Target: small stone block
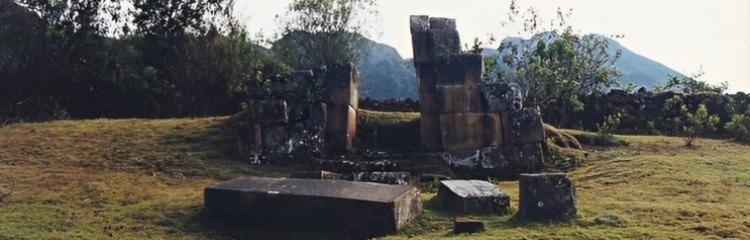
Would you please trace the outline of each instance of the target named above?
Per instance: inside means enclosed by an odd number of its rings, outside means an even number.
[[[453,234],[468,233],[476,233],[485,231],[485,227],[483,222],[479,220],[462,217],[455,217],[453,223]]]
[[[510,197],[499,189],[496,185],[486,181],[474,180],[447,180],[441,181],[436,200],[447,210],[466,214],[475,213],[490,213],[503,214],[507,213],[510,205]]]
[[[545,173],[543,174],[521,174],[519,180],[519,208],[518,215],[523,218],[532,220],[547,221],[566,221],[575,217],[577,213],[576,200],[576,193],[574,184],[565,173]]]
[[[408,185],[410,182],[410,172],[353,172],[351,180],[355,181],[364,182],[370,182],[386,184],[404,185]]]
[[[476,84],[483,82],[483,74],[484,68],[482,56],[479,54],[452,54],[450,55],[441,56],[435,63],[435,68],[438,79],[437,78],[437,83],[441,85],[453,85]]]

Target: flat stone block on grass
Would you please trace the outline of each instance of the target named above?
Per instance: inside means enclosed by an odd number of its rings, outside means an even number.
[[[553,221],[566,221],[575,217],[577,212],[575,186],[565,173],[545,173],[543,174],[521,174],[519,180],[519,209],[518,214],[520,217],[532,220]]]
[[[435,200],[447,210],[467,214],[475,213],[482,214],[492,213],[501,214],[507,213],[510,205],[510,197],[499,189],[496,185],[486,181],[474,180],[446,180],[440,182],[440,186]]]
[[[377,236],[395,232],[404,224],[416,218],[423,209],[418,189],[412,186],[394,185],[334,180],[315,180],[280,178],[244,177],[222,182],[204,189],[205,211],[214,217],[238,219],[261,222],[306,227],[313,226],[347,232],[363,233],[368,236]]]
[[[485,227],[483,222],[479,220],[462,217],[455,217],[453,223],[453,234],[468,233],[476,233],[485,231]]]

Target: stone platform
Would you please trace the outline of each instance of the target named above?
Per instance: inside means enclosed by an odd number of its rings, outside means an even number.
[[[422,203],[418,189],[412,186],[402,185],[391,185],[372,183],[335,180],[320,180],[277,178],[245,177],[227,181],[205,188],[204,193],[206,211],[209,216],[286,224],[293,226],[319,227],[350,232],[360,232],[368,236],[377,236],[395,232],[402,225],[416,218],[422,210]]]

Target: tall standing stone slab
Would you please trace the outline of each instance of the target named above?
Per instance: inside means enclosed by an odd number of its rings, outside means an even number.
[[[478,213],[482,214],[490,213],[503,214],[507,213],[510,205],[510,197],[502,191],[495,185],[486,181],[474,180],[446,180],[440,182],[440,186],[435,200],[447,210],[467,214]]]
[[[574,184],[565,173],[545,173],[543,174],[521,174],[519,180],[519,208],[518,215],[523,218],[534,220],[547,221],[566,221],[575,217],[577,213],[576,200],[576,193]]]
[[[252,221],[267,222],[297,226],[313,226],[350,232],[362,232],[371,237],[395,232],[404,224],[414,219],[420,214],[422,207],[419,191],[414,186],[400,185],[392,185],[335,180],[319,180],[250,177],[233,179],[204,189],[205,210],[208,214],[215,217],[244,219]]]

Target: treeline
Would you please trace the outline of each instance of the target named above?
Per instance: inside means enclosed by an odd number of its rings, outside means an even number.
[[[0,122],[41,120],[67,118],[126,117],[171,117],[204,116],[236,113],[247,98],[247,94],[259,86],[253,82],[265,75],[290,70],[270,52],[248,38],[247,34],[232,16],[232,1],[201,0],[181,1],[138,0],[128,1],[78,1],[0,0]]]

